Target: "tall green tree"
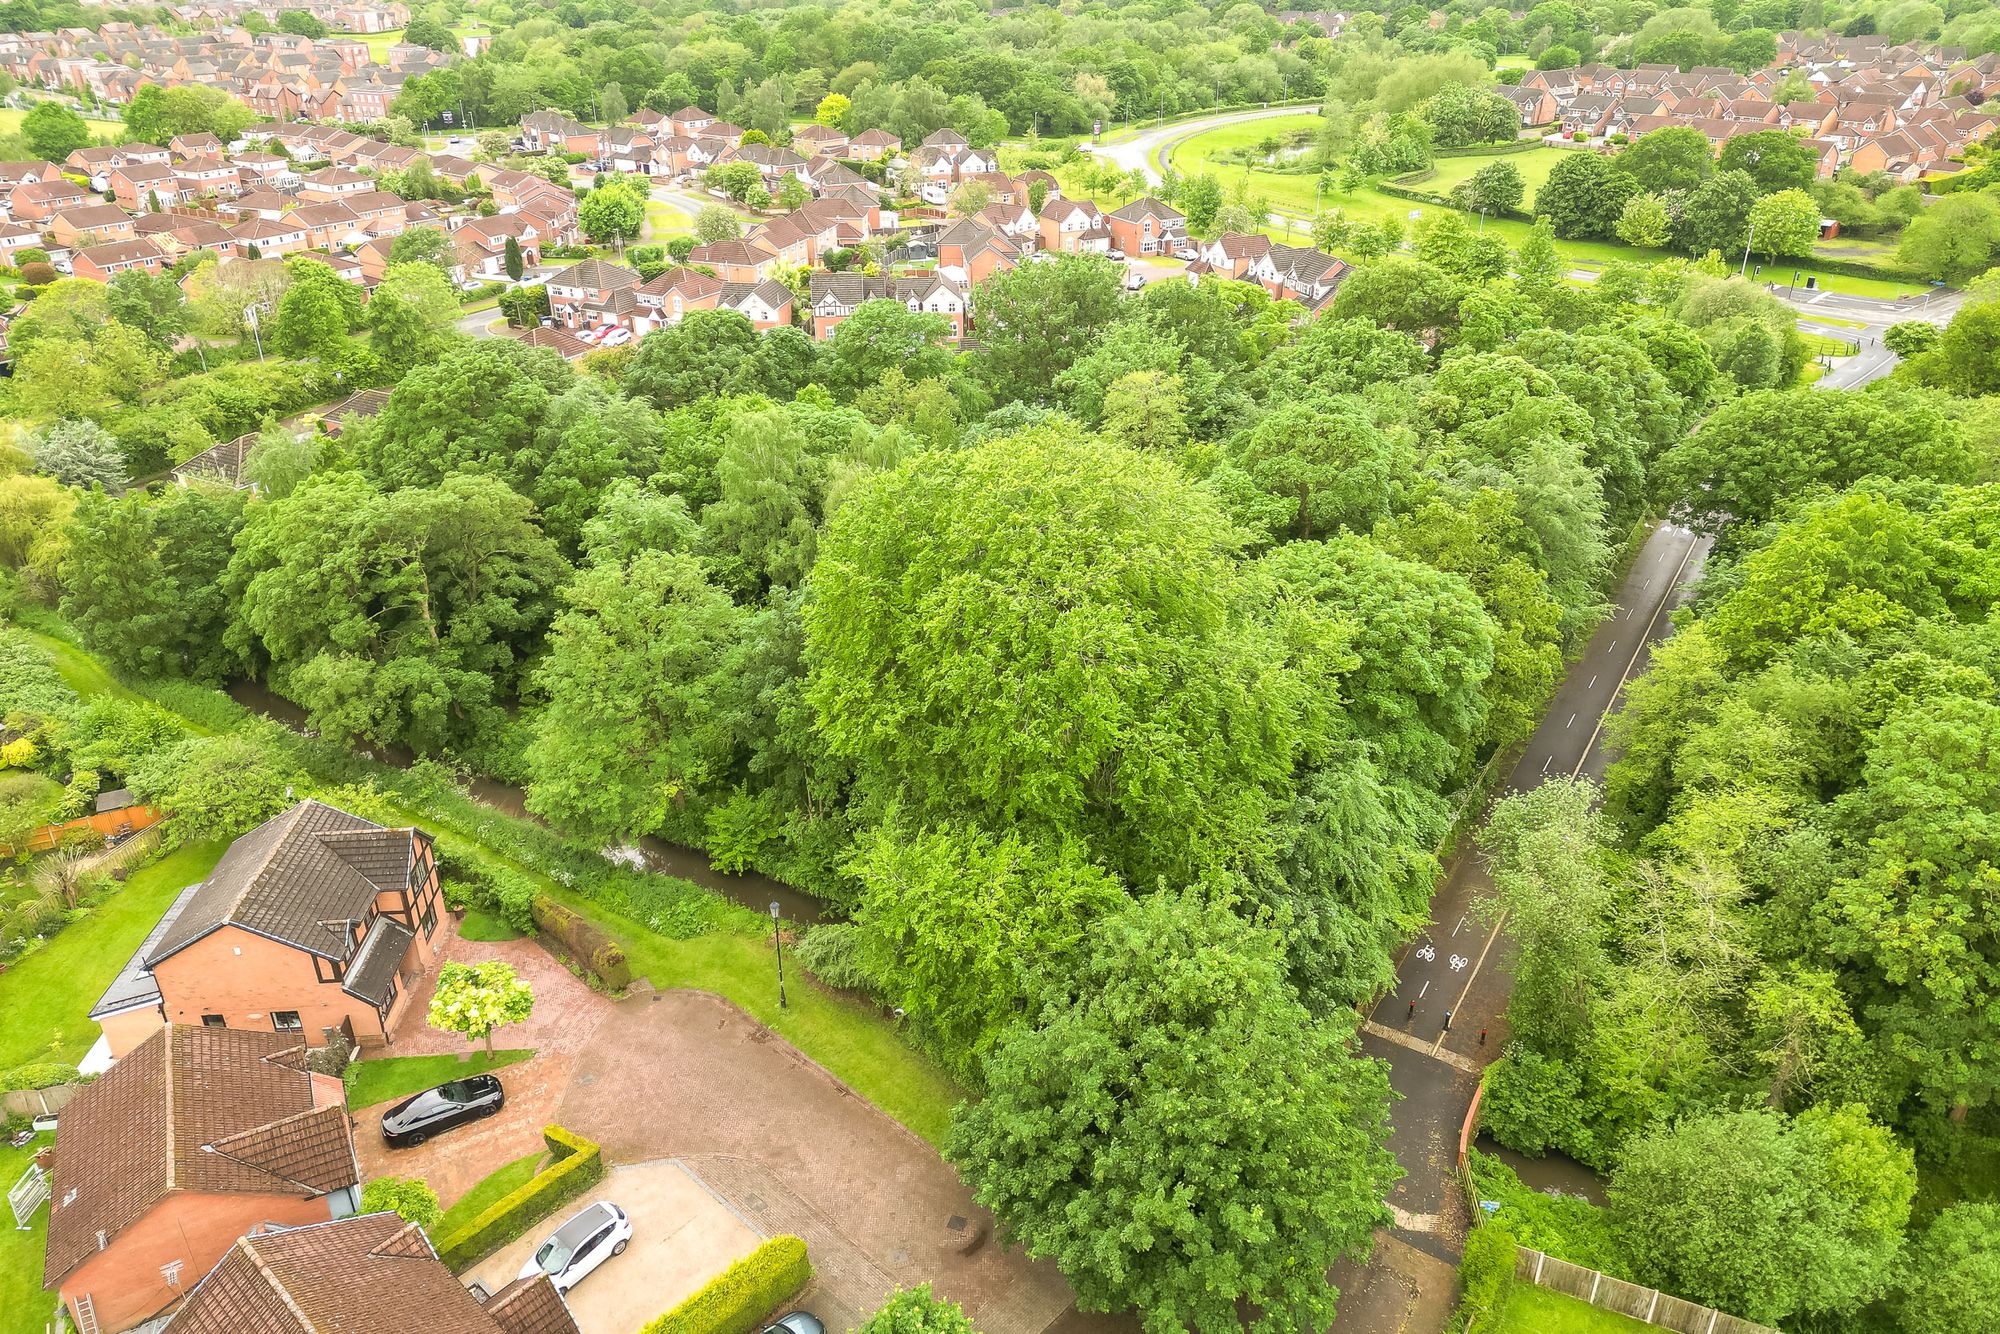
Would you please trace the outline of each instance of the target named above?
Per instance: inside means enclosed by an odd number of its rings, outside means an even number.
[[[392,373],[401,373],[418,366],[435,363],[458,336],[455,325],[461,309],[448,277],[428,261],[390,264],[370,298],[364,316],[376,354]]]
[[[30,152],[37,157],[60,163],[76,150],[90,146],[92,138],[88,125],[80,114],[64,103],[52,100],[39,102],[28,111],[21,123],[19,131]]]
[[[1123,269],[1099,256],[1065,255],[1053,261],[996,272],[979,285],[975,299],[981,311],[980,349],[973,364],[998,397],[1035,401],[1045,400],[1056,377],[1085,354],[1116,315],[1122,295]]]
[[[120,670],[151,678],[181,676],[206,683],[218,683],[231,673],[236,661],[223,642],[231,608],[220,584],[245,514],[243,494],[196,487],[170,487],[156,497],[139,492],[115,499],[95,490],[81,497],[73,516],[61,611],[87,647]]]
[[[1291,995],[1276,939],[1193,892],[1162,891],[1141,899],[1088,934],[1086,956],[1034,1025],[1010,1032],[986,1061],[988,1096],[959,1110],[945,1149],[998,1220],[1004,1237],[1060,1264],[1086,1310],[1136,1310],[1149,1333],[1240,1330],[1239,1306],[1252,1312],[1250,1328],[1269,1334],[1330,1323],[1337,1295],[1325,1275],[1337,1258],[1366,1255],[1372,1230],[1388,1220],[1383,1198],[1399,1171],[1386,1149],[1388,1088],[1381,1064],[1354,1053],[1354,1018],[1314,1023]]]

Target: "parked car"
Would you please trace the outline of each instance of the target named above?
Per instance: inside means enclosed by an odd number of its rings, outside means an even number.
[[[1175,257],[1187,261],[1193,261],[1200,257],[1199,247],[1191,243],[1183,243],[1175,251]]]
[[[585,1208],[558,1228],[536,1251],[517,1276],[525,1280],[540,1274],[548,1274],[559,1292],[566,1292],[610,1258],[624,1252],[634,1232],[626,1213],[613,1203],[599,1201]]]
[[[1113,260],[1122,261],[1127,258],[1126,253],[1117,248],[1112,248],[1106,251],[1107,257]]]
[[[607,332],[601,340],[601,345],[605,347],[617,347],[633,340],[633,333],[628,329],[620,327]]]
[[[393,1148],[413,1147],[440,1133],[471,1121],[491,1116],[501,1110],[505,1102],[504,1089],[495,1075],[481,1074],[440,1085],[402,1101],[385,1113],[382,1122],[383,1139]]]
[[[761,1334],[825,1334],[824,1324],[817,1316],[805,1311],[792,1311],[781,1317],[774,1323],[763,1330]]]
[[[602,334],[602,329],[594,328],[580,328],[573,331],[575,336],[581,341],[595,345]]]

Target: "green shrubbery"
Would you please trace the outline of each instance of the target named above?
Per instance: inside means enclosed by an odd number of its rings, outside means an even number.
[[[463,1226],[437,1239],[438,1257],[455,1270],[462,1270],[513,1240],[603,1179],[606,1170],[598,1145],[557,1125],[544,1126],[542,1135],[553,1159],[552,1165],[518,1189],[501,1198]]]
[[[1462,1298],[1460,1313],[1468,1322],[1495,1320],[1503,1312],[1512,1289],[1517,1247],[1510,1233],[1502,1226],[1490,1223],[1474,1229],[1467,1237],[1459,1270]]]
[[[755,1251],[738,1261],[696,1293],[646,1325],[640,1334],[745,1334],[759,1326],[763,1318],[798,1292],[813,1275],[804,1240],[783,1234],[769,1239]]]
[[[38,1090],[81,1081],[82,1077],[76,1066],[54,1061],[36,1061],[15,1067],[0,1074],[0,1093],[22,1090]]]

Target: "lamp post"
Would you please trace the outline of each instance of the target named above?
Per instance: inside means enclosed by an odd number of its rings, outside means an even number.
[[[777,901],[771,901],[769,908],[770,915],[773,922],[773,935],[776,954],[780,1009],[787,1008],[782,960],[782,942],[779,929],[780,905]]]

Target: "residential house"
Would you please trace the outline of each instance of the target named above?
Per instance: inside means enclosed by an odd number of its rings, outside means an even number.
[[[937,253],[940,275],[964,288],[972,288],[993,273],[1014,268],[1020,263],[1021,251],[1016,244],[974,220],[966,218],[939,235]]]
[[[372,192],[377,188],[375,182],[369,177],[345,168],[330,167],[304,174],[298,194],[305,199],[323,201]]]
[[[422,1226],[383,1211],[289,1228],[259,1230],[238,1238],[192,1290],[164,1328],[168,1334],[405,1334],[415,1318],[429,1334],[578,1334],[578,1326],[552,1280],[545,1273],[507,1283],[482,1303],[441,1261]]]
[[[236,195],[242,186],[238,168],[232,163],[212,157],[197,157],[186,160],[174,168],[174,175],[184,196],[214,195],[224,197]]]
[[[902,146],[901,140],[896,136],[882,129],[869,129],[855,136],[845,145],[841,155],[851,159],[870,161],[880,161],[900,154]]]
[[[37,229],[24,223],[0,221],[0,263],[13,267],[19,267],[21,252],[32,249],[45,249],[44,239]]]
[[[797,151],[809,158],[817,155],[838,156],[849,142],[849,136],[836,128],[813,124],[800,127],[793,134],[792,142]]]
[[[792,325],[794,300],[789,288],[771,278],[751,283],[725,283],[718,297],[718,309],[733,310],[746,316],[760,332]]]
[[[56,1138],[42,1283],[57,1291],[74,1327],[113,1334],[152,1320],[174,1306],[245,1234],[264,1225],[301,1225],[346,1217],[358,1207],[360,1173],[340,1078],[308,1073],[299,1034],[175,1024],[158,1028],[62,1109]]]
[[[1312,313],[1324,309],[1352,269],[1348,264],[1311,247],[1296,247],[1274,244],[1250,265],[1246,276],[1264,286],[1274,297],[1299,301]]]
[[[161,249],[151,239],[133,239],[94,246],[76,253],[71,260],[73,276],[107,283],[119,273],[134,270],[157,273],[165,267],[166,259]]]
[[[599,135],[595,129],[555,111],[546,109],[530,113],[520,121],[520,138],[531,152],[551,151],[563,153],[576,153],[595,157],[599,148]]]
[[[1184,214],[1150,196],[1141,196],[1105,217],[1116,248],[1131,256],[1163,254],[1174,255],[1187,240]]]
[[[564,328],[573,329],[605,323],[599,316],[612,304],[616,293],[634,290],[643,282],[636,272],[606,261],[586,260],[552,273],[545,284],[550,296],[551,317]]]
[[[725,283],[756,283],[772,275],[780,262],[779,257],[762,246],[746,239],[737,239],[693,247],[687,257],[687,264],[710,267]]]
[[[133,217],[114,205],[98,203],[65,210],[52,219],[47,230],[59,245],[73,248],[134,239]]]
[[[1520,117],[1520,124],[1524,127],[1547,125],[1554,121],[1559,113],[1559,105],[1554,95],[1545,87],[1513,87],[1502,85],[1495,88],[1495,92],[1513,103]]]
[[[173,207],[188,198],[190,193],[178,180],[174,168],[166,164],[144,163],[124,165],[113,169],[109,176],[109,187],[113,192],[117,203],[129,212],[152,211]]]
[[[60,179],[30,181],[13,187],[7,201],[8,212],[17,220],[28,222],[48,222],[58,212],[90,203],[101,202],[91,192],[69,180]]]
[[[704,135],[712,125],[717,123],[716,117],[694,106],[686,106],[668,116],[668,125],[673,135],[694,140]]]
[[[715,276],[682,266],[667,268],[635,290],[634,330],[642,334],[657,328],[677,325],[690,310],[717,310],[726,283]]]
[[[1269,237],[1260,233],[1245,233],[1226,231],[1215,239],[1201,244],[1195,266],[1199,266],[1201,272],[1211,272],[1230,279],[1249,279],[1253,266],[1270,252],[1273,243]]]
[[[519,248],[524,267],[534,267],[540,263],[541,235],[527,214],[514,213],[462,220],[451,234],[461,269],[461,279],[468,281],[505,280],[509,276],[506,271],[506,243],[511,236]]]
[[[173,155],[186,159],[223,156],[226,146],[215,134],[205,133],[176,134],[169,142],[168,147]]]
[[[435,929],[441,908],[432,838],[415,828],[387,829],[315,800],[299,802],[235,841],[205,880],[182,891],[91,1012],[117,1058],[163,1023],[196,1023],[275,1031],[318,1046],[332,1030],[346,1028],[363,1047],[386,1044],[436,957]]]
[[[511,332],[510,336],[530,347],[554,350],[567,360],[573,362],[596,350],[593,346],[565,330],[537,325]]]
[[[822,342],[832,338],[836,330],[863,305],[874,301],[893,300],[912,311],[937,315],[949,325],[951,341],[961,341],[965,334],[968,299],[964,290],[933,274],[901,278],[873,277],[857,273],[814,273],[810,276],[811,326],[814,339]]]
[[[229,229],[243,254],[252,257],[276,257],[299,252],[309,248],[306,228],[288,218],[283,221],[271,221],[255,215],[241,219]],[[249,255],[254,247],[255,256]]]

